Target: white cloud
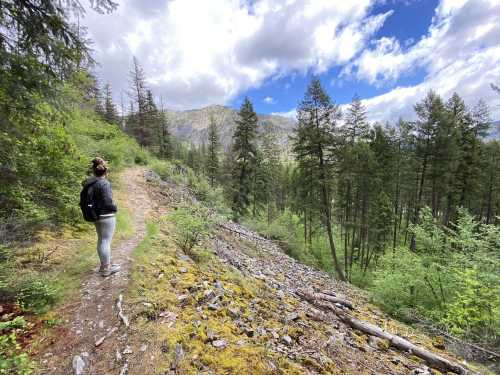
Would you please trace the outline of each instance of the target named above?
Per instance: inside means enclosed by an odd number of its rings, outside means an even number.
[[[446,99],[456,92],[464,99],[469,106],[474,106],[479,99],[483,98],[490,107],[493,119],[500,119],[500,96],[491,89],[490,82],[500,82],[500,45],[472,55],[466,59],[460,59],[431,74],[420,84],[410,87],[399,87],[385,94],[372,98],[363,101],[369,111],[370,121],[394,121],[401,116],[410,119],[414,118],[413,105],[424,97],[428,91],[432,89]]]
[[[125,90],[127,86],[127,75],[133,55],[137,56],[144,68],[155,94],[162,95],[168,106],[175,108],[191,108],[215,103],[225,104],[247,89],[259,87],[266,79],[295,72],[311,71],[321,73],[335,65],[345,64],[357,55],[390,14],[368,15],[374,0],[361,0],[345,2],[326,0],[258,0],[251,2],[244,0],[221,0],[207,1],[191,0],[149,1],[141,2],[125,0],[112,15],[101,15],[89,12],[84,22],[94,43],[95,57],[100,64],[99,75],[110,81],[115,91]]]
[[[372,42],[373,47],[362,52],[359,57],[342,69],[342,78],[364,80],[372,84],[380,86],[393,81],[416,68],[424,69],[426,75],[422,83],[411,87],[398,87],[385,94],[364,101],[370,111],[371,119],[380,121],[395,120],[398,116],[411,117],[413,113],[413,104],[419,100],[431,89],[445,97],[449,96],[455,91],[466,99],[469,105],[474,105],[481,97],[490,105],[494,118],[500,118],[500,99],[489,87],[490,82],[500,82],[500,0],[474,0],[466,1],[442,0],[438,7],[427,35],[409,48],[404,47],[394,38],[385,37]]]
[[[273,112],[270,114],[275,115],[276,115],[288,118],[295,120],[297,119],[297,110],[294,108],[289,111],[285,112]]]
[[[263,99],[263,101],[264,103],[269,104],[275,104],[276,102],[276,100],[272,97],[268,96]]]

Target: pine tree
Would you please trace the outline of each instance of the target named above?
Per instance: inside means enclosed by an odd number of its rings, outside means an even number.
[[[111,88],[109,83],[107,83],[104,88],[104,95],[105,93],[104,102],[104,120],[111,124],[118,124],[119,118],[117,110],[115,105],[112,100],[112,93]]]
[[[345,118],[344,125],[342,128],[342,132],[347,140],[351,145],[355,143],[358,139],[367,139],[369,134],[369,128],[366,116],[366,110],[361,101],[359,96],[355,95],[352,102],[347,111]]]
[[[129,94],[137,109],[136,121],[134,121],[131,131],[137,139],[141,146],[149,146],[150,136],[146,123],[147,101],[146,84],[144,71],[135,56],[133,59],[133,66],[132,70],[129,74],[130,80],[130,86],[131,88]]]
[[[173,145],[170,130],[168,115],[167,111],[163,107],[163,103],[161,103],[161,109],[159,113],[157,132],[157,136],[159,144],[159,156],[162,158],[169,159],[173,157]]]
[[[489,142],[484,145],[480,165],[481,174],[480,179],[483,182],[480,187],[480,195],[482,199],[480,211],[480,217],[484,217],[485,224],[491,224],[493,223],[497,225],[500,223],[500,168],[500,141],[495,140]]]
[[[267,202],[268,195],[266,189],[269,183],[269,176],[266,169],[264,165],[264,156],[261,150],[257,146],[254,162],[253,171],[251,175],[251,186],[250,193],[251,191],[252,214],[253,217],[257,217],[258,213]]]
[[[255,168],[255,161],[257,152],[256,147],[257,124],[258,118],[249,99],[245,98],[244,102],[241,107],[236,122],[236,128],[233,137],[233,152],[236,158],[235,167],[233,171],[233,190],[232,209],[235,220],[237,220],[246,213],[250,201],[251,189],[251,178]]]
[[[91,87],[90,98],[94,105],[94,111],[98,116],[101,119],[105,119],[105,108],[103,102],[103,97],[102,92],[99,81],[96,77],[90,75],[91,83]]]
[[[313,79],[309,86],[304,98],[298,107],[298,126],[294,129],[293,148],[298,166],[304,171],[309,170],[311,174],[311,181],[318,190],[320,205],[320,211],[327,234],[334,266],[339,279],[346,280],[338,259],[335,242],[333,236],[331,202],[332,204],[332,171],[335,160],[336,136],[338,123],[341,117],[341,113],[339,107],[333,103],[322,87],[318,79]]]
[[[282,167],[280,159],[280,146],[278,142],[276,127],[271,123],[265,123],[260,137],[261,141],[262,163],[261,161],[262,176],[261,180],[262,186],[262,202],[267,208],[267,220],[269,225],[273,218],[277,203],[279,184],[275,183],[279,179]]]
[[[154,141],[160,141],[156,136],[156,140],[154,135],[158,135],[158,131],[160,124],[159,112],[157,107],[151,90],[147,88],[146,93],[145,107],[143,113],[144,123],[144,127],[141,132],[143,137],[142,141],[143,145],[148,146],[157,146]]]
[[[208,149],[206,165],[207,174],[212,188],[219,176],[219,151],[220,147],[219,134],[218,130],[217,125],[213,116],[210,118],[210,122],[208,130]]]
[[[447,120],[442,99],[431,90],[422,101],[414,106],[415,111],[418,119],[414,123],[414,127],[416,134],[416,155],[420,160],[419,177],[418,181],[415,207],[414,208],[413,223],[417,223],[423,202],[427,181],[429,177],[432,183],[431,187],[436,188],[436,180],[438,176],[437,170],[433,168],[430,170],[433,165],[437,165],[432,161],[435,154],[437,141],[440,129],[443,127],[443,123]],[[412,235],[410,249],[415,250],[416,246],[414,234]],[[436,192],[432,189],[432,196],[434,204],[433,211],[437,210],[434,197]]]
[[[341,242],[344,248],[344,271],[347,278],[355,256],[355,251],[360,252],[360,248],[364,251],[365,240],[368,234],[360,222],[367,221],[367,179],[365,172],[367,165],[364,159],[369,153],[366,143],[369,137],[369,127],[366,117],[366,110],[357,94],[348,109],[344,118],[344,125],[339,130],[340,139],[337,155],[339,160],[337,178],[337,192],[340,198],[336,200],[337,215],[341,226]]]

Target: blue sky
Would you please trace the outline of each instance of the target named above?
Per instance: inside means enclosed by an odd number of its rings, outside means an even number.
[[[170,109],[190,109],[219,104],[237,108],[245,96],[249,96],[258,112],[283,114],[291,117],[312,76],[318,76],[334,101],[346,105],[356,93],[362,98],[371,121],[396,121],[398,117],[413,118],[413,103],[422,99],[431,88],[446,98],[456,91],[472,106],[481,98],[489,105],[494,119],[500,119],[500,98],[490,87],[491,82],[500,85],[500,0],[354,0],[347,2],[327,0],[252,0],[250,6],[248,0],[146,0],[142,1],[124,0],[112,15],[101,15],[89,12],[84,22],[94,43],[95,59],[100,63],[97,72],[103,82],[110,81],[117,103],[123,95],[127,103],[127,75],[134,55],[144,68],[151,89]]]
[[[411,2],[401,1],[375,5],[369,13],[374,14],[382,14],[392,10],[393,14],[385,21],[383,26],[374,34],[374,38],[389,37],[395,37],[402,45],[411,46],[427,33],[438,4],[438,0],[421,0]],[[248,90],[231,101],[229,105],[237,109],[242,102],[244,97],[248,96],[252,101],[256,110],[260,113],[286,112],[294,108],[303,96],[309,82],[314,73],[309,71],[305,74],[294,74],[280,78],[267,80],[261,87]],[[355,94],[362,98],[368,98],[385,93],[398,86],[405,86],[418,84],[424,80],[425,70],[419,69],[406,72],[395,80],[381,85],[373,85],[361,80],[343,80],[338,78],[342,67],[336,66],[322,74],[318,75],[324,86],[333,100],[339,104],[349,103]]]

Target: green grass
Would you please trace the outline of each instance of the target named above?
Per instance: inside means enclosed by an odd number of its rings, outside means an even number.
[[[148,220],[146,224],[146,235],[144,238],[134,250],[132,255],[137,258],[141,257],[148,256],[148,252],[151,250],[151,246],[152,242],[155,238],[159,232],[159,228],[158,224],[150,220]]]

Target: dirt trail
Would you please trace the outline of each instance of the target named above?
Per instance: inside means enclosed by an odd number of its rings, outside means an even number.
[[[58,336],[52,345],[46,348],[41,356],[39,374],[108,374],[110,363],[115,362],[116,350],[124,351],[127,341],[127,335],[123,327],[123,322],[119,319],[116,303],[119,295],[125,291],[129,279],[131,259],[131,253],[144,237],[146,232],[145,220],[152,206],[152,202],[144,186],[144,169],[134,168],[125,171],[121,176],[123,184],[128,195],[127,202],[133,218],[134,234],[128,239],[112,245],[112,262],[122,266],[122,271],[108,278],[103,278],[97,273],[98,265],[82,286],[80,303],[69,314],[69,322],[57,329]],[[95,343],[104,337],[104,341],[99,346]],[[75,371],[76,366],[83,368],[82,372]],[[96,265],[98,259],[96,254]]]

